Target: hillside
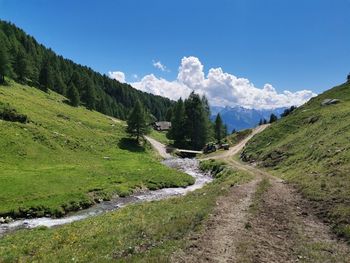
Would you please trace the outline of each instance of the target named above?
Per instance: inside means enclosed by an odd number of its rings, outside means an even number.
[[[185,186],[194,182],[192,177],[170,169],[161,164],[155,157],[150,149],[137,146],[130,140],[125,132],[125,123],[121,121],[82,107],[74,108],[63,102],[67,99],[57,93],[50,91],[46,93],[34,88],[10,82],[8,86],[0,86],[0,114],[4,120],[4,109],[14,109],[17,113],[28,118],[28,123],[0,120],[0,183],[1,187],[0,196],[0,216],[9,215],[13,217],[50,215],[61,216],[68,211],[88,206],[101,199],[108,199],[114,194],[125,196],[140,188],[154,189],[173,186]]]
[[[38,88],[44,91],[52,90],[64,96],[69,95],[72,89],[76,90],[82,104],[89,108],[114,117],[125,120],[133,106],[135,101],[139,99],[156,119],[163,120],[172,103],[169,99],[139,91],[127,84],[121,83],[97,72],[86,66],[79,65],[68,59],[56,54],[55,52],[39,43],[33,37],[28,35],[22,30],[13,24],[0,20],[0,84],[4,75],[16,80],[18,82]]]
[[[141,188],[157,189],[162,187],[185,186],[193,183],[193,178],[161,164],[151,149],[138,147],[127,138],[124,122],[82,107],[74,108],[64,103],[65,98],[54,92],[45,93],[37,89],[11,82],[9,86],[0,86],[0,116],[4,117],[4,109],[13,109],[12,113],[21,116],[26,116],[28,123],[0,120],[0,171],[1,190],[0,195],[0,216],[42,216],[48,214],[60,216],[69,211],[90,205],[99,199],[108,199],[113,194],[126,195]],[[213,210],[219,197],[227,194],[233,187],[252,179],[249,174],[224,167],[216,175],[216,181],[200,189],[186,195],[154,202],[145,202],[127,206],[118,210],[54,228],[39,227],[34,229],[22,229],[6,235],[0,238],[0,261],[7,262],[28,261],[51,262],[65,262],[69,261],[92,262],[130,261],[165,262],[180,248],[187,244],[187,237],[200,229]]]
[[[273,169],[273,174],[281,177],[294,184],[307,199],[311,200],[317,215],[327,222],[331,223],[334,229],[338,234],[350,239],[350,145],[350,82],[329,90],[314,98],[291,114],[273,124],[263,132],[252,139],[248,144],[242,154],[243,160],[256,163],[261,166]],[[320,106],[325,99],[339,99],[340,103],[334,105]]]

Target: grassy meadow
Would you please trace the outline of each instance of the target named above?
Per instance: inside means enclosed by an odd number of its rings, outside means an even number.
[[[168,262],[172,254],[178,249],[184,247],[190,234],[201,229],[202,225],[215,206],[217,197],[226,194],[231,187],[238,183],[242,183],[251,179],[251,174],[235,171],[216,162],[208,161],[202,165],[203,169],[210,170],[216,169],[216,179],[201,189],[184,196],[171,198],[164,200],[131,205],[116,211],[52,229],[38,228],[31,230],[21,230],[0,239],[0,257],[3,262],[107,262],[113,261],[124,262]]]
[[[305,197],[312,201],[317,214],[332,225],[334,230],[340,235],[350,240],[350,84],[348,83],[334,88],[312,99],[307,103],[288,116],[278,121],[252,139],[247,145],[243,154],[243,159],[257,163],[261,166],[268,167],[272,173],[285,179],[295,185]],[[321,106],[321,102],[325,99],[339,99],[340,103],[333,105]]]
[[[168,139],[167,136],[167,131],[157,131],[152,129],[149,135],[147,135],[154,139],[164,144],[165,145],[171,145],[173,142],[173,140]]]
[[[0,86],[0,104],[7,104],[21,114],[27,115],[29,122],[23,123],[0,120],[0,216],[9,215],[13,217],[50,215],[61,216],[67,211],[79,209],[88,206],[101,199],[108,199],[114,194],[125,196],[138,189],[144,188],[155,189],[176,186],[186,186],[194,182],[193,178],[188,175],[170,169],[159,163],[155,155],[149,147],[140,147],[131,140],[125,132],[125,123],[93,111],[89,111],[83,107],[75,108],[64,103],[65,98],[53,92],[45,93],[37,89],[11,82],[5,86]]]

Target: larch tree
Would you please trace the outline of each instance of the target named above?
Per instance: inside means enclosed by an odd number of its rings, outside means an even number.
[[[79,106],[80,102],[80,96],[78,91],[74,84],[74,83],[71,82],[68,88],[67,95],[68,99],[70,100],[70,104],[75,107]]]
[[[85,85],[85,89],[84,100],[86,104],[86,107],[90,110],[91,110],[95,109],[96,105],[95,106],[96,100],[96,92],[92,82],[90,79],[88,79]]]
[[[137,141],[139,142],[140,137],[149,133],[150,129],[149,124],[147,120],[147,114],[144,108],[139,100],[137,100],[128,118],[127,122],[128,128],[127,126],[127,131],[131,136],[135,136]]]
[[[171,107],[169,107],[166,113],[166,117],[165,120],[167,121],[171,121],[173,114],[173,108]]]
[[[185,112],[186,116],[185,123],[186,134],[191,143],[191,147],[196,150],[202,149],[205,145],[207,141],[209,133],[209,122],[207,109],[206,109],[200,96],[192,92],[189,97],[189,98],[185,100]]]
[[[276,115],[272,113],[270,116],[270,118],[269,123],[273,123],[274,122],[278,120],[276,119],[278,119]]]
[[[215,133],[215,138],[219,144],[220,143],[221,143],[222,138],[223,140],[224,134],[224,129],[225,129],[223,124],[222,117],[221,119],[220,113],[218,113],[215,120],[215,129],[214,127]]]
[[[10,63],[8,55],[6,51],[2,46],[0,49],[0,84],[6,83],[5,82],[5,76],[9,73],[10,69]]]
[[[171,120],[172,126],[169,132],[169,138],[173,139],[174,141],[174,145],[178,147],[180,147],[184,146],[186,134],[186,132],[184,128],[185,126],[185,109],[183,100],[180,98],[177,102],[174,108],[173,115]]]
[[[46,92],[50,89],[53,90],[54,88],[54,78],[50,63],[49,62],[47,59],[42,65],[39,76],[40,89]]]
[[[29,69],[29,63],[25,53],[20,49],[18,52],[16,57],[14,63],[13,67],[15,72],[17,76],[17,80],[21,82],[24,82],[26,78],[29,74],[30,70]]]

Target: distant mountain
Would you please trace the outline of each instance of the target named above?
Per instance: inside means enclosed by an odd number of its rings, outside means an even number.
[[[272,112],[279,117],[282,112],[286,109],[285,107],[281,108],[267,110],[263,109],[259,110],[260,109],[249,109],[242,107],[238,106],[234,107],[222,107],[212,106],[211,109],[211,114],[212,114],[211,118],[213,121],[219,112],[224,122],[227,126],[230,133],[233,129],[240,130],[255,127],[259,123],[260,119],[264,119],[268,120]]]

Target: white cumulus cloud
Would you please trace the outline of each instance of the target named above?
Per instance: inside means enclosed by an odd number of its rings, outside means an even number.
[[[166,66],[159,61],[153,61],[153,66],[158,69],[164,72],[164,71],[168,71]]]
[[[198,58],[192,56],[182,58],[177,77],[175,80],[171,81],[157,77],[153,74],[144,76],[141,80],[130,84],[137,89],[157,95],[163,96],[175,100],[179,99],[180,97],[185,98],[189,95],[192,90],[202,95],[206,95],[212,106],[240,106],[248,108],[263,109],[269,109],[286,106],[299,105],[303,104],[316,94],[309,90],[303,90],[295,92],[288,91],[278,92],[272,85],[267,83],[261,88],[256,87],[248,79],[237,77],[234,75],[223,71],[221,67],[209,69],[208,73],[205,77],[204,67]]]
[[[174,81],[170,82],[162,78],[158,78],[153,74],[152,74],[144,76],[139,82],[130,83],[133,87],[142,91],[169,98],[175,100],[179,99],[181,97],[185,98],[186,97],[191,93],[191,89],[181,83],[177,82],[179,81]]]
[[[109,71],[108,73],[109,77],[118,81],[122,83],[125,83],[126,82],[125,75],[123,72],[119,71]]]

